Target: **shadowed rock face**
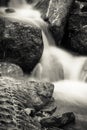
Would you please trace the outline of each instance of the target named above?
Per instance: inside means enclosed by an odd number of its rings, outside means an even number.
[[[7,6],[9,1],[10,0],[0,0],[0,6]]]
[[[84,1],[76,0],[74,5],[73,6],[73,11],[72,9],[68,24],[67,28],[69,29],[67,29],[68,33],[68,38],[67,36],[68,41],[65,43],[67,43],[66,45],[68,49],[72,50],[72,51],[83,55],[87,55],[87,2],[86,0]]]
[[[50,29],[57,44],[58,45],[60,45],[61,42],[63,37],[65,25],[66,25],[67,20],[69,13],[70,10],[73,2],[73,0],[59,0],[61,1],[54,0],[50,0],[49,9],[47,13],[47,16],[49,19],[50,24],[51,22]]]
[[[43,48],[42,39],[41,30],[37,27],[29,25],[22,23],[19,21],[13,20],[6,18],[1,17],[0,20],[0,61],[5,61],[17,64],[18,65],[26,72],[30,72],[34,67],[38,61],[39,61],[42,54]]]

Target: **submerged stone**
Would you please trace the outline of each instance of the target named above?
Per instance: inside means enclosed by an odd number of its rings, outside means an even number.
[[[43,50],[43,44],[42,39],[41,30],[37,27],[21,21],[19,21],[15,19],[11,18],[1,17],[0,20],[0,61],[10,62],[18,65],[24,70],[22,71],[29,73],[34,67],[37,64],[41,57]]]
[[[5,12],[8,13],[14,13],[15,11],[15,10],[11,8],[9,8],[5,9]]]
[[[0,6],[7,6],[9,1],[10,0],[0,0]]]

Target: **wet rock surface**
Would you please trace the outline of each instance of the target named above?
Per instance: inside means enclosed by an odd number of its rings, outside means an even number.
[[[10,130],[8,129],[15,130],[41,130],[41,126],[40,123],[30,116],[29,115],[26,111],[26,108],[30,108],[30,110],[33,110],[39,108],[39,109],[45,105],[49,102],[52,96],[53,90],[53,85],[52,85],[48,83],[44,83],[28,82],[16,80],[12,78],[8,77],[1,77],[0,80],[0,129],[6,130],[4,129]],[[50,85],[50,89],[49,87]]]
[[[69,34],[67,34],[68,38],[67,36],[68,42],[67,40],[65,44],[66,48],[69,48],[67,49],[72,50],[74,52],[79,53],[77,54],[87,55],[87,1],[82,1],[76,0],[75,3],[74,5],[73,3],[73,10],[71,12],[67,27],[67,32],[65,32]]]
[[[43,45],[41,31],[40,29],[34,26],[28,25],[19,21],[13,20],[6,18],[1,17],[0,20],[0,59],[1,63],[2,61],[14,63],[20,66],[23,70],[23,71],[27,72],[27,73],[31,71],[40,59],[40,58],[42,54],[43,49]]]
[[[55,40],[57,45],[60,45],[64,32],[64,29],[66,24],[67,18],[69,14],[69,12],[71,8],[73,1],[74,0],[62,0],[58,1],[54,0],[51,0],[49,6],[48,11],[46,15],[49,19],[49,21],[51,25],[50,24],[50,29]]]
[[[27,108],[36,108],[34,109],[38,110],[42,108],[51,101],[52,96],[54,87],[52,84],[48,83],[37,82],[25,80],[17,80],[13,78],[9,77],[5,77],[7,76],[3,77],[0,77],[0,83],[3,88],[7,88],[9,92],[9,89],[11,89],[11,91],[15,97],[17,97],[18,100]]]
[[[53,127],[57,128],[58,126],[60,128],[65,126],[66,124],[70,123],[75,122],[75,115],[72,113],[65,113],[60,117],[58,116],[47,118],[42,119],[40,122],[43,127],[47,127],[48,128]]]
[[[22,69],[18,66],[14,64],[10,63],[0,62],[0,76],[7,76],[17,78],[23,77],[23,73]]]

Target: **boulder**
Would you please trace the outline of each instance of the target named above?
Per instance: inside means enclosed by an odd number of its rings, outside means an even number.
[[[14,97],[18,99],[16,100],[19,100],[25,108],[36,108],[34,109],[39,110],[41,109],[51,101],[52,96],[54,88],[54,86],[52,84],[48,83],[44,82],[46,83],[41,82],[29,81],[25,79],[24,80],[20,80],[14,79],[10,77],[4,76],[6,77],[0,77],[0,83],[2,88],[3,86],[3,90],[5,88],[7,88],[7,91],[9,91],[10,94],[12,91],[12,96],[16,96]],[[11,90],[8,90],[9,88]]]
[[[49,7],[47,12],[46,17],[48,17],[50,24],[50,29],[52,33],[57,45],[60,45],[61,42],[63,37],[65,25],[66,25],[67,17],[69,14],[69,12],[71,8],[73,1],[74,0],[60,0],[58,1],[54,0],[50,0],[50,2]]]
[[[67,48],[74,52],[75,52],[81,55],[87,55],[87,1],[81,1],[77,0],[79,1],[76,0],[74,5],[73,6],[73,11],[72,9],[68,24],[67,28],[68,26],[67,33],[68,31],[67,39],[68,39],[66,43],[65,43]]]
[[[34,24],[34,26],[27,23],[24,23],[22,20],[20,21],[12,18],[0,17],[0,62],[10,62],[19,65],[23,70],[25,72],[29,73],[34,67],[38,62],[39,61],[43,51],[43,46],[41,30],[37,27]]]
[[[32,82],[17,80],[10,77],[0,77],[0,129],[5,129],[10,130],[8,129],[15,130],[13,129],[20,130],[41,130],[41,128],[40,123],[33,118],[31,117],[33,116],[29,115],[30,111],[33,111],[40,110],[40,108],[42,108],[51,100],[53,91],[53,85],[50,84],[50,83]]]
[[[16,78],[20,78],[23,77],[23,73],[22,69],[18,66],[14,64],[10,63],[2,62],[0,62],[0,76],[7,76]]]

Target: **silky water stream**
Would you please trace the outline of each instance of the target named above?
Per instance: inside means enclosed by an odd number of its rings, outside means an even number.
[[[14,9],[16,11],[13,13],[8,13],[8,14],[4,11],[6,7],[1,7],[0,10],[0,14],[4,16],[4,17],[13,18],[21,21],[21,19],[28,24],[39,27],[42,31],[42,34],[44,46],[44,50],[41,58],[39,63],[36,66],[32,72],[30,78],[31,80],[32,78],[35,80],[45,81],[52,82],[54,85],[54,93],[53,95],[57,103],[58,109],[57,114],[72,111],[76,113],[77,119],[77,125],[72,129],[82,130],[86,130],[87,128],[87,84],[83,82],[86,77],[86,75],[82,74],[81,73],[82,68],[87,58],[85,57],[79,57],[75,56],[60,48],[59,48],[56,46],[54,41],[48,28],[49,28],[49,25],[42,20],[40,12],[34,9],[33,8],[32,6],[27,4],[25,0],[19,0],[21,1],[15,0],[10,0],[9,5],[9,7]],[[84,77],[82,76],[80,75],[84,75]]]

